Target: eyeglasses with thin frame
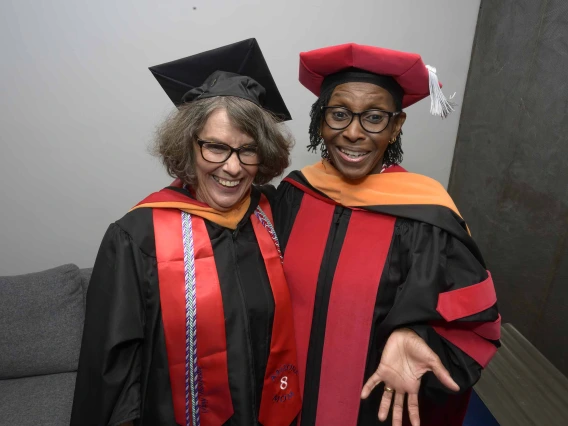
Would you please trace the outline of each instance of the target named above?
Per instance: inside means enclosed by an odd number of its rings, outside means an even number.
[[[222,163],[228,160],[234,152],[236,154],[240,162],[245,165],[260,165],[260,157],[258,153],[258,145],[245,145],[238,148],[234,148],[224,143],[207,141],[198,138],[196,141],[200,148],[202,158],[206,161],[213,163]]]
[[[352,122],[354,117],[357,116],[360,124],[363,129],[370,133],[381,133],[388,125],[391,118],[400,114],[400,112],[391,112],[378,109],[371,109],[358,113],[353,112],[347,108],[338,106],[328,106],[322,107],[325,121],[330,128],[336,130],[342,130],[347,128]]]

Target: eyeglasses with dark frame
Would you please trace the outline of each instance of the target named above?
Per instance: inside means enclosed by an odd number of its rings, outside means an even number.
[[[380,133],[387,127],[392,117],[394,117],[400,114],[400,112],[391,112],[378,109],[371,109],[358,113],[353,112],[347,108],[338,106],[327,106],[322,108],[325,121],[330,128],[334,130],[343,130],[350,126],[355,116],[357,116],[360,124],[363,129],[370,133]]]
[[[245,145],[238,148],[234,148],[225,143],[206,141],[198,138],[196,141],[200,148],[202,158],[206,161],[212,163],[223,163],[229,159],[233,153],[236,153],[240,162],[245,165],[260,165],[260,158],[258,152],[258,145]]]

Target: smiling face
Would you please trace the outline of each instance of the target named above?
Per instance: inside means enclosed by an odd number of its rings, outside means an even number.
[[[365,130],[361,125],[358,117],[354,117],[352,122],[347,128],[340,130],[333,130],[324,120],[321,124],[321,133],[332,163],[343,176],[350,180],[360,179],[370,174],[379,173],[382,167],[384,153],[388,146],[399,134],[406,117],[405,113],[401,112],[398,116],[392,117],[387,127],[379,133],[371,133]],[[327,106],[337,106],[346,108],[354,112],[358,113],[372,109],[377,109],[385,111],[396,112],[395,104],[391,94],[386,90],[374,84],[358,82],[349,82],[337,86],[334,90]]]
[[[194,151],[196,178],[197,176],[196,195],[197,199],[220,211],[229,211],[248,195],[253,181],[258,171],[258,166],[244,165],[240,162],[235,152],[224,163],[212,163],[205,160],[202,156],[200,146],[194,141]],[[236,149],[246,145],[254,145],[255,141],[246,133],[234,126],[225,109],[216,109],[209,117],[204,127],[198,134],[198,138],[206,141],[224,143]]]

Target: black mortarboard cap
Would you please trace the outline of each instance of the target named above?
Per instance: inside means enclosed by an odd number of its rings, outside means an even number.
[[[198,99],[217,96],[234,96],[246,99],[270,111],[283,120],[290,120],[291,116],[276,85],[261,51],[256,39],[252,38],[232,44],[166,63],[149,68],[168,96],[176,106]]]

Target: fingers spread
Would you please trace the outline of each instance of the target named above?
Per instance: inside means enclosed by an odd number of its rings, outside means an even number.
[[[419,408],[418,401],[418,394],[409,394],[407,402],[408,406],[408,410],[410,421],[412,426],[420,426]]]
[[[367,380],[362,390],[361,397],[362,399],[366,399],[370,394],[373,389],[381,382],[381,379],[377,371]]]
[[[378,417],[381,422],[385,421],[388,415],[390,408],[392,400],[393,392],[383,391],[383,394],[379,408]]]
[[[448,371],[443,365],[439,358],[435,362],[432,367],[432,371],[441,383],[445,386],[451,390],[455,391],[459,391],[459,387],[455,381],[452,378]]]
[[[404,404],[404,400],[405,392],[397,392],[394,399],[393,411],[392,420],[392,426],[402,426],[403,408]]]

